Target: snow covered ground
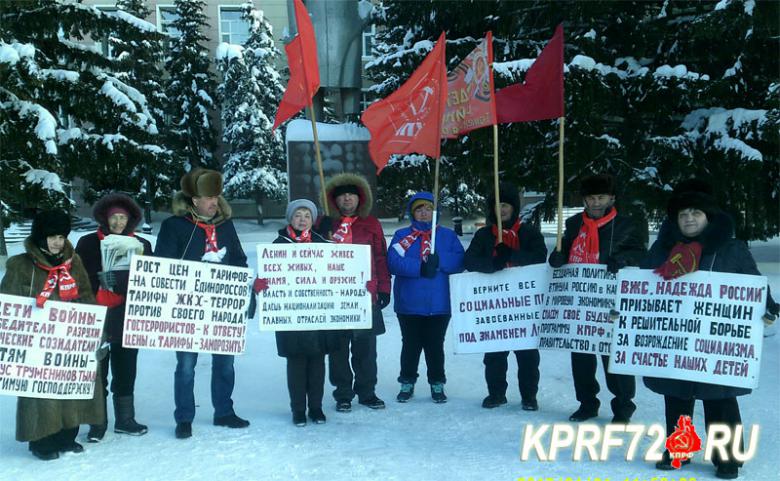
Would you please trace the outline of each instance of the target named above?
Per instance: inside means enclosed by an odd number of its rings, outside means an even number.
[[[400,349],[400,330],[391,306],[384,311],[388,332],[378,339],[379,373],[378,395],[388,403],[385,410],[375,412],[355,403],[351,413],[336,413],[328,384],[324,404],[328,423],[297,428],[291,423],[285,377],[285,360],[276,355],[274,335],[249,329],[247,353],[236,358],[236,385],[233,397],[237,413],[253,423],[248,429],[233,430],[211,426],[212,410],[209,396],[210,356],[200,355],[196,380],[197,412],[191,440],[174,439],[173,394],[174,353],[148,350],[140,351],[136,398],[137,420],[149,425],[149,434],[138,438],[109,432],[100,444],[84,443],[85,427],[79,437],[87,449],[81,454],[69,454],[50,462],[40,462],[30,455],[25,444],[14,441],[15,397],[0,396],[0,480],[82,480],[86,479],[135,480],[215,480],[230,479],[267,480],[315,479],[398,480],[506,480],[530,477],[630,480],[665,476],[671,480],[683,477],[700,480],[714,479],[714,468],[697,454],[692,464],[677,472],[660,472],[643,459],[625,461],[625,448],[617,448],[608,462],[572,461],[571,450],[564,450],[555,462],[520,461],[520,450],[524,425],[565,422],[576,407],[567,352],[542,351],[539,412],[522,412],[514,377],[517,369],[510,361],[508,405],[494,410],[481,409],[480,402],[486,394],[481,355],[452,355],[451,338],[446,341],[449,403],[440,406],[430,401],[423,360],[416,395],[408,405],[395,402]],[[741,479],[761,481],[777,479],[777,459],[780,442],[780,336],[765,337],[760,386],[750,396],[739,398],[745,426],[761,425],[757,456],[741,470]],[[780,237],[767,242],[753,243],[752,250],[775,293],[780,293]],[[638,382],[634,423],[660,423],[663,418],[663,400]],[[255,262],[254,243],[271,241],[281,224],[272,222],[262,229],[248,221],[236,222],[251,265]],[[610,419],[608,392],[599,366],[602,408],[597,423],[604,425]],[[700,434],[704,432],[701,403],[693,420]],[[651,439],[644,438],[639,453],[649,448]],[[398,224],[386,223],[385,232],[390,235]],[[18,243],[11,248],[12,255],[21,251]],[[547,237],[548,247],[552,247],[555,238]],[[84,233],[72,233],[72,242]]]

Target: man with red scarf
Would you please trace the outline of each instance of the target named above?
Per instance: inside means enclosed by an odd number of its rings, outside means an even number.
[[[362,244],[371,246],[372,275],[367,287],[372,294],[372,328],[368,330],[352,330],[350,342],[343,348],[328,355],[330,383],[336,388],[333,393],[339,412],[351,412],[351,402],[356,394],[359,403],[372,409],[381,409],[385,407],[384,401],[377,397],[375,391],[377,380],[377,365],[376,336],[385,333],[385,328],[381,310],[389,304],[391,284],[386,254],[387,247],[383,231],[378,219],[370,214],[373,200],[368,181],[360,175],[344,173],[332,177],[327,183],[324,197],[333,218],[327,218],[320,222],[319,230],[335,243]],[[352,355],[350,368],[350,343]]]
[[[176,194],[173,200],[172,210],[174,215],[165,220],[161,225],[155,249],[155,256],[187,260],[218,263],[240,267],[247,267],[247,259],[231,219],[232,209],[221,195],[223,182],[222,175],[215,171],[196,167],[181,178],[181,191]],[[234,385],[233,355],[212,354],[211,394],[214,411],[213,425],[235,428],[246,428],[250,422],[237,416],[233,408],[232,394]],[[177,352],[177,366],[174,378],[176,437],[182,439],[192,437],[192,421],[195,415],[194,378],[198,352]]]
[[[561,251],[555,250],[550,254],[549,264],[556,268],[568,263],[606,264],[609,271],[615,274],[622,267],[637,266],[646,253],[647,239],[647,229],[629,217],[619,214],[615,207],[615,190],[613,177],[605,174],[587,176],[581,183],[581,194],[585,208],[583,212],[567,219]],[[597,416],[600,403],[597,397],[600,388],[596,379],[597,355],[571,352],[572,373],[576,396],[581,405],[568,419],[574,422],[582,422]],[[611,374],[607,372],[609,356],[601,356],[608,389],[614,396],[611,404],[614,423],[628,423],[636,407],[632,400],[635,394],[635,380],[633,376]]]
[[[477,231],[465,254],[464,262],[466,270],[476,272],[493,273],[508,267],[521,266],[541,263],[545,262],[547,250],[541,232],[530,224],[522,222],[519,216],[520,204],[518,191],[512,184],[501,183],[499,187],[499,197],[502,226],[502,241],[498,242],[498,228],[495,211],[495,195],[488,196],[487,211],[488,225]],[[485,375],[489,395],[483,400],[482,408],[495,408],[507,403],[506,392],[508,385],[506,378],[509,351],[485,353],[484,357]],[[539,351],[535,349],[514,351],[518,366],[518,382],[521,395],[521,406],[523,410],[534,411],[538,410],[537,396],[539,376]]]

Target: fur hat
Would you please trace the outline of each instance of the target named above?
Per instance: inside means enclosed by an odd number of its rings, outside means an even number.
[[[581,182],[580,192],[581,196],[598,195],[602,194],[615,195],[615,189],[614,180],[612,176],[608,174],[597,174],[584,177]]]
[[[71,220],[69,215],[66,211],[52,210],[42,211],[35,215],[32,225],[30,236],[35,244],[41,248],[47,248],[47,237],[55,235],[62,235],[67,237],[71,230]]]
[[[512,217],[509,223],[514,223],[515,219],[519,216],[520,207],[519,190],[513,185],[506,182],[501,182],[499,185],[499,202],[509,204],[513,207]],[[495,195],[492,190],[491,193],[487,198],[487,207],[486,214],[491,224],[497,224],[495,213]],[[507,228],[511,226],[504,226]]]
[[[712,186],[703,180],[695,178],[691,178],[680,182],[675,186],[672,196],[667,205],[667,214],[670,220],[676,221],[679,212],[684,209],[693,208],[700,210],[706,214],[709,220],[720,210],[713,194]]]
[[[185,174],[181,180],[181,191],[188,197],[212,197],[221,195],[223,186],[223,180],[222,176],[219,172],[212,170],[198,167]]]
[[[311,201],[307,199],[297,199],[292,201],[287,205],[286,212],[286,219],[288,224],[290,224],[294,215],[295,211],[302,208],[307,209],[311,212],[313,222],[317,218],[318,210],[315,204]]]
[[[142,219],[142,212],[140,207],[135,203],[131,197],[123,193],[112,193],[104,196],[93,206],[93,217],[98,224],[106,231],[108,230],[108,219],[110,211],[117,208],[124,210],[128,216],[128,220],[124,234],[134,232],[136,228]]]

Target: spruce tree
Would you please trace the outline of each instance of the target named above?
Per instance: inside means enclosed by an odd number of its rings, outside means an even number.
[[[179,36],[171,39],[169,56],[166,61],[167,79],[166,91],[170,118],[171,148],[186,168],[203,167],[218,168],[214,154],[216,143],[216,130],[210,117],[216,106],[214,102],[215,80],[209,68],[209,53],[204,43],[209,40],[202,32],[208,26],[203,9],[206,3],[201,0],[175,0],[174,4],[177,17],[171,24],[172,28],[180,32]]]
[[[225,194],[233,198],[253,198],[257,203],[258,223],[262,224],[262,199],[280,199],[286,194],[287,178],[285,164],[285,155],[280,131],[271,131],[276,110],[284,90],[274,65],[279,53],[274,44],[270,25],[261,11],[253,8],[251,4],[245,4],[242,17],[250,24],[250,35],[243,47],[224,43],[218,48],[218,67],[223,77],[218,93],[222,106],[223,142],[227,150],[224,160]]]

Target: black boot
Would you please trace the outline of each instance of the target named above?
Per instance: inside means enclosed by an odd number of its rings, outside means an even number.
[[[89,431],[87,435],[87,441],[90,443],[96,443],[102,440],[107,430],[107,423],[96,425],[90,425]]]
[[[134,407],[134,396],[118,396],[114,395],[113,399],[115,414],[115,425],[114,432],[119,433],[128,434],[138,436],[146,434],[148,430],[147,426],[137,423],[134,418],[135,414]]]

